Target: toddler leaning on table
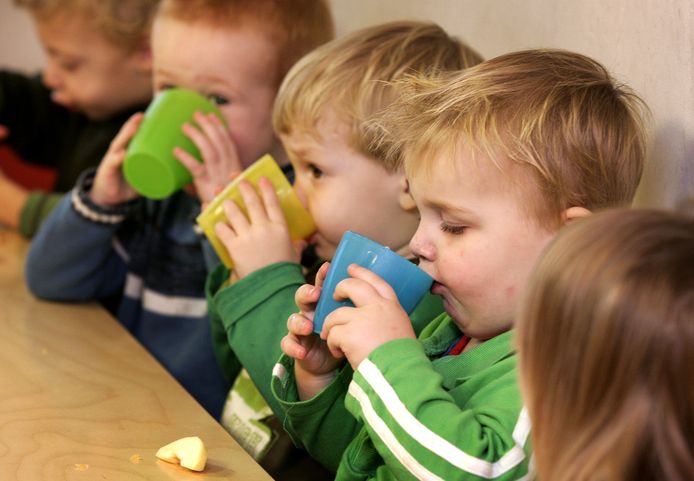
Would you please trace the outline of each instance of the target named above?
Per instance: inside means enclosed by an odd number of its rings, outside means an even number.
[[[333,25],[327,4],[321,0],[279,2],[272,0],[162,0],[152,28],[152,49],[155,92],[178,86],[199,92],[215,102],[227,122],[228,130],[215,116],[196,115],[197,128],[187,124],[185,131],[202,153],[204,164],[195,163],[192,173],[197,196],[182,190],[159,202],[140,198],[124,181],[121,168],[127,144],[137,130],[142,114],[132,117],[121,130],[96,172],[86,171],[70,195],[59,204],[33,242],[27,259],[27,280],[32,291],[39,297],[64,301],[83,301],[121,294],[117,317],[130,331],[214,417],[218,419],[230,385],[221,372],[214,357],[204,291],[208,269],[219,262],[207,242],[194,231],[194,221],[202,203],[210,199],[232,171],[241,169],[269,151],[286,165],[280,142],[272,132],[271,111],[278,86],[289,67],[309,50],[332,38]],[[185,152],[175,151],[180,160],[189,166],[191,158]]]
[[[644,161],[644,134],[635,96],[616,84],[600,64],[579,54],[553,50],[533,50],[502,55],[459,73],[432,80],[412,78],[400,100],[377,121],[386,134],[385,151],[403,158],[410,190],[419,209],[420,222],[410,244],[421,268],[435,279],[431,291],[442,298],[446,312],[426,326],[417,340],[410,322],[389,285],[371,271],[353,265],[347,271],[352,277],[337,284],[336,295],[351,299],[356,307],[344,307],[327,316],[321,335],[325,343],[314,342],[312,317],[322,281],[299,288],[296,297],[301,312],[288,319],[289,334],[282,342],[284,353],[272,382],[273,392],[285,410],[287,431],[312,454],[337,449],[343,451],[336,480],[396,479],[495,480],[527,479],[530,462],[529,423],[516,382],[516,361],[511,340],[517,301],[538,256],[562,226],[601,208],[630,204],[638,184]],[[354,417],[344,416],[344,405]]]
[[[599,479],[679,481],[694,478],[694,388],[690,381],[694,363],[694,219],[664,211],[614,209],[577,223],[558,236],[544,254],[530,281],[519,316],[516,333],[521,386],[533,424],[532,439],[538,478],[556,481],[586,481]]]
[[[393,22],[356,31],[325,45],[308,55],[294,66],[283,83],[274,108],[274,127],[283,142],[295,171],[295,190],[312,215],[318,230],[310,240],[311,248],[320,259],[331,259],[344,231],[354,230],[385,245],[407,257],[411,257],[408,242],[416,227],[418,214],[410,195],[402,167],[399,162],[389,162],[372,150],[362,125],[365,119],[387,106],[397,95],[397,87],[389,82],[413,74],[432,76],[444,71],[456,71],[479,63],[480,57],[466,45],[451,37],[437,25],[423,22]],[[270,188],[262,188],[262,199],[246,188],[246,204],[255,206],[248,220],[232,203],[227,206],[229,225],[219,225],[218,232],[234,262],[233,273],[220,267],[210,275],[207,289],[216,349],[225,372],[236,373],[240,362],[246,369],[237,379],[221,418],[241,443],[267,466],[283,452],[289,441],[282,427],[283,415],[276,419],[271,412],[282,414],[269,391],[273,365],[281,352],[279,344],[286,331],[286,317],[295,310],[294,293],[316,270],[305,273],[299,262],[300,252],[290,242],[286,222],[276,206],[276,197]],[[428,296],[412,316],[416,331],[421,328],[421,322],[441,312],[441,304],[435,296]],[[341,452],[319,452],[317,458],[324,466],[335,471]]]
[[[30,13],[47,57],[41,76],[30,76],[6,70],[0,71],[0,143],[7,143],[21,158],[29,163],[54,168],[57,174],[54,186],[55,193],[28,190],[0,172],[0,224],[17,230],[27,238],[33,237],[41,224],[62,197],[62,193],[69,190],[84,169],[98,165],[121,126],[132,114],[146,106],[152,96],[151,61],[149,45],[149,28],[158,0],[14,0],[15,5],[24,8]]]

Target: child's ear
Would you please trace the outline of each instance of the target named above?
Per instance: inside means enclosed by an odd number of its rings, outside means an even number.
[[[417,208],[414,200],[410,193],[409,184],[403,172],[400,181],[400,188],[398,201],[400,206],[403,210],[408,211],[416,210]]]
[[[580,219],[587,217],[593,213],[587,208],[576,206],[568,208],[563,212],[563,224],[566,225],[574,221]]]

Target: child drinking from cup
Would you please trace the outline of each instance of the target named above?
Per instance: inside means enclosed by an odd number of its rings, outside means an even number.
[[[271,0],[163,0],[155,18],[152,34],[154,88],[158,93],[174,86],[196,91],[216,103],[227,125],[214,115],[199,115],[183,129],[203,155],[204,162],[192,174],[198,198],[183,190],[159,202],[140,198],[124,180],[121,168],[129,140],[134,136],[143,115],[133,116],[118,134],[96,172],[86,171],[70,195],[58,205],[33,243],[27,260],[27,279],[30,289],[41,298],[65,301],[84,301],[121,293],[122,298],[118,306],[118,319],[215,418],[219,417],[229,386],[219,369],[213,353],[204,289],[209,264],[218,262],[208,244],[194,230],[194,220],[201,207],[228,178],[231,170],[239,170],[270,150],[281,160],[281,149],[272,132],[271,107],[280,81],[293,61],[332,36],[332,22],[327,4],[320,0],[278,2]],[[177,151],[176,155],[185,162],[190,154]]]
[[[285,411],[287,431],[312,454],[331,450],[342,454],[336,480],[396,479],[499,480],[526,479],[530,459],[529,424],[516,382],[516,359],[510,339],[518,298],[539,255],[561,226],[587,215],[593,210],[631,203],[642,172],[645,140],[636,97],[614,83],[603,67],[585,56],[564,51],[538,50],[507,54],[442,79],[408,79],[409,89],[377,123],[387,135],[384,150],[396,158],[403,157],[409,186],[422,218],[410,244],[421,268],[435,279],[431,292],[441,296],[446,312],[432,321],[417,339],[411,324],[389,285],[371,271],[352,265],[347,272],[352,276],[337,285],[335,297],[350,299],[357,307],[342,307],[326,317],[319,343],[311,332],[313,311],[320,294],[321,275],[316,284],[303,286],[295,293],[300,312],[288,318],[289,333],[282,342],[283,355],[273,377],[272,389]]]
[[[411,257],[408,242],[416,227],[418,216],[400,163],[387,161],[369,148],[370,141],[362,127],[363,121],[388,105],[397,95],[397,89],[387,82],[415,73],[431,76],[442,71],[463,69],[479,62],[480,58],[472,49],[452,38],[438,26],[421,22],[396,22],[375,26],[354,32],[323,46],[305,57],[291,70],[281,88],[275,105],[273,118],[275,130],[283,141],[296,175],[294,189],[313,217],[318,231],[310,238],[311,247],[319,258],[331,259],[342,236],[348,230],[353,230],[391,248],[405,257]],[[268,183],[260,182],[260,196],[247,184],[239,184],[249,215],[245,216],[232,201],[225,205],[229,223],[217,225],[218,236],[225,244],[234,263],[233,273],[221,267],[212,273],[208,282],[208,299],[218,356],[225,371],[234,377],[242,364],[246,369],[238,377],[224,412],[223,421],[243,444],[258,457],[262,457],[275,438],[283,439],[282,419],[270,418],[272,411],[282,414],[270,391],[271,371],[280,352],[279,344],[286,331],[285,319],[295,309],[293,292],[307,280],[299,260],[306,243],[291,243],[287,224],[278,208],[276,196]],[[418,307],[412,318],[418,332],[423,322],[442,310],[435,296],[429,296]],[[339,460],[339,454],[332,452],[317,459],[334,472]],[[269,408],[261,399],[271,402]]]
[[[10,71],[0,71],[0,142],[4,142],[28,163],[54,168],[57,173],[53,189],[56,193],[28,190],[0,172],[0,224],[18,230],[25,237],[32,238],[40,225],[85,168],[96,166],[105,154],[110,143],[128,117],[145,106],[152,96],[151,63],[149,44],[149,28],[158,0],[14,0],[15,4],[30,12],[48,59],[41,77],[30,77]]]
[[[690,381],[694,359],[694,219],[663,211],[614,209],[577,223],[561,233],[544,254],[530,280],[518,318],[516,333],[521,386],[533,426],[532,439],[538,478],[554,481],[625,480],[637,479],[670,481],[694,479],[694,388]]]

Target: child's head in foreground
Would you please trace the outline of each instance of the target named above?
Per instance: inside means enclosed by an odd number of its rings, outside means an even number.
[[[314,218],[319,232],[313,237],[317,254],[324,259],[331,259],[345,230],[354,230],[396,250],[406,247],[417,223],[416,209],[409,194],[401,165],[397,162],[390,163],[369,149],[369,140],[363,126],[365,120],[388,106],[397,95],[397,86],[390,82],[415,74],[430,77],[445,71],[457,71],[479,63],[482,59],[472,49],[450,36],[437,25],[420,22],[394,22],[363,29],[344,36],[320,48],[303,58],[291,71],[280,89],[273,116],[275,131],[281,138],[295,170],[295,188]]]
[[[149,49],[149,29],[158,0],[14,0],[16,5],[28,10],[33,17],[39,38],[47,56],[47,62],[43,71],[43,81],[52,92],[52,99],[65,107],[82,112],[88,117],[95,120],[104,119],[147,103],[151,97],[151,63]]]
[[[556,481],[623,480],[651,480],[682,481],[694,478],[694,387],[691,381],[694,366],[694,220],[677,214],[647,210],[614,209],[577,223],[561,233],[544,254],[530,282],[518,320],[517,337],[521,383],[533,426],[532,436],[539,479]]]
[[[639,100],[624,87],[616,84],[600,64],[579,54],[562,51],[535,50],[502,55],[463,72],[439,79],[410,79],[408,92],[376,125],[388,133],[387,156],[404,159],[408,181],[422,218],[409,246],[420,259],[420,266],[436,280],[431,292],[441,294],[447,312],[472,340],[483,341],[511,329],[518,297],[540,253],[562,225],[595,209],[630,204],[639,182],[644,162],[644,137]]]
[[[183,87],[203,94],[215,102],[225,117],[233,141],[242,164],[247,166],[269,151],[280,160],[283,156],[280,144],[273,134],[271,116],[273,103],[280,83],[291,66],[305,54],[333,37],[333,23],[329,7],[325,0],[162,0],[154,22],[152,42],[155,92],[172,87]]]

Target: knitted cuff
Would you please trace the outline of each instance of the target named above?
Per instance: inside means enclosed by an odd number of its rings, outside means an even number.
[[[93,202],[89,196],[89,193],[93,185],[96,169],[92,168],[84,171],[80,176],[75,187],[71,192],[71,203],[75,211],[83,217],[93,222],[105,224],[118,224],[125,220],[128,215],[132,212],[134,207],[139,203],[139,199],[135,199],[115,206],[102,206]]]

